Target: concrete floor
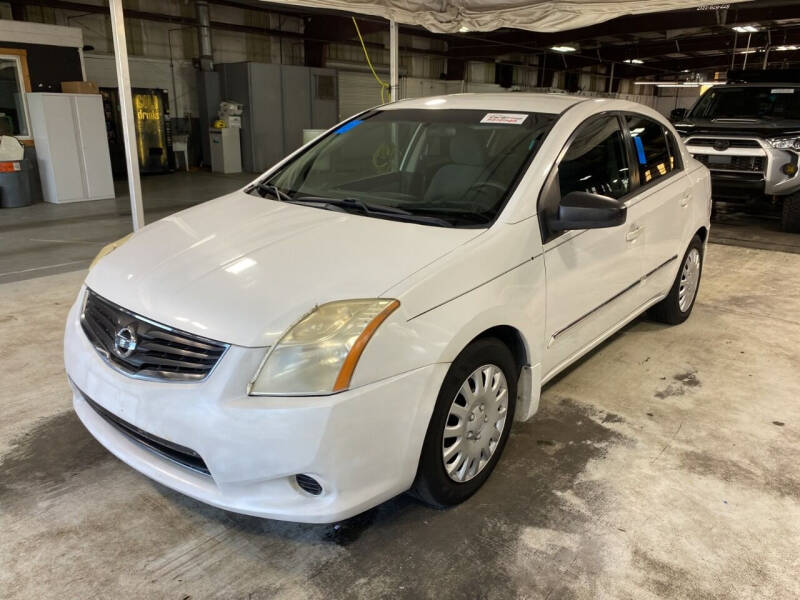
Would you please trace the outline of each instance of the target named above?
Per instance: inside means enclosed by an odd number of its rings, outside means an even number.
[[[694,314],[686,324],[670,328],[640,318],[545,389],[540,414],[527,424],[515,423],[505,455],[487,485],[467,503],[447,511],[434,511],[403,495],[351,521],[329,526],[298,525],[245,517],[210,508],[153,483],[111,456],[88,435],[72,412],[60,352],[64,317],[85,273],[76,271],[0,285],[0,363],[3,367],[0,407],[0,585],[3,598],[496,598],[800,598],[800,309],[800,255],[712,244]]]
[[[751,212],[744,212],[742,208],[734,205],[726,206],[721,202],[717,202],[718,211],[712,222],[712,241],[723,244],[795,253],[800,254],[800,234],[782,232],[780,223],[780,216],[776,214],[755,214]]]
[[[116,181],[116,199],[61,204],[39,203],[26,207],[0,210],[0,283],[8,282],[73,270],[86,268],[102,246],[131,232],[131,212],[126,181]],[[142,177],[144,211],[146,222],[157,220],[177,211],[235,190],[255,178],[253,174],[221,175],[200,171],[191,173],[179,172],[167,175]]]

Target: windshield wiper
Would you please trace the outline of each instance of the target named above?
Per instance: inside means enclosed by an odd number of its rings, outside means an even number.
[[[489,223],[493,217],[492,213],[476,211],[470,211],[458,209],[448,209],[443,207],[431,206],[414,206],[416,214],[423,212],[430,214],[445,215],[450,218],[458,219],[469,222],[477,225]]]
[[[255,189],[263,198],[267,194],[272,196],[276,199],[282,201],[291,201],[292,197],[277,186],[273,184],[261,181],[251,189]]]
[[[356,198],[335,198],[307,195],[309,196],[296,196],[285,201],[299,204],[320,205],[334,207],[351,213],[354,209],[367,216],[391,217],[400,220],[448,227],[452,227],[452,223],[447,220],[435,217],[418,215],[400,208],[368,203]]]

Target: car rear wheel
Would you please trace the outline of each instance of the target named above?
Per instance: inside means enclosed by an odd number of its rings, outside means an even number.
[[[796,193],[789,196],[784,197],[782,208],[782,230],[786,232],[796,233],[800,233],[800,193]]]
[[[690,243],[686,251],[672,287],[666,297],[660,302],[651,308],[649,312],[651,317],[655,320],[669,324],[679,324],[685,321],[691,313],[697,294],[702,273],[703,251],[703,242],[697,234]]]
[[[494,338],[485,338],[472,343],[453,362],[442,385],[425,438],[415,481],[411,493],[428,504],[442,508],[463,502],[479,489],[488,478],[500,457],[508,437],[514,413],[519,370],[512,354],[504,343]]]

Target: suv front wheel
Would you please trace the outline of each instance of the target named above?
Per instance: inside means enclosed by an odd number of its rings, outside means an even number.
[[[800,193],[796,193],[783,198],[782,213],[782,230],[786,232],[796,233],[800,233]]]

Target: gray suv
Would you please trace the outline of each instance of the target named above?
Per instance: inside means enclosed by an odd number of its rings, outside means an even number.
[[[797,171],[800,154],[800,73],[794,70],[774,71],[729,72],[727,84],[710,88],[688,112],[678,109],[671,116],[690,153],[710,169],[712,180],[712,194],[715,199],[759,205],[770,204],[780,205],[783,231],[800,232],[800,176]],[[741,81],[758,76],[761,82]]]

